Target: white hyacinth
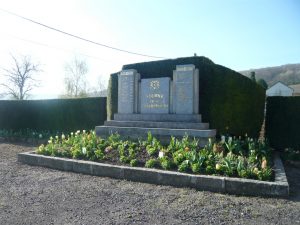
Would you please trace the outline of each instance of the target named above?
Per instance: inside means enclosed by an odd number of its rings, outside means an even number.
[[[228,140],[229,143],[233,142],[232,141],[232,137],[229,137]]]
[[[39,138],[41,139],[43,137],[42,134],[39,134]]]
[[[82,152],[85,156],[87,150],[86,149],[85,147],[82,147]]]
[[[164,156],[164,152],[160,151],[159,152],[159,158],[163,158]]]
[[[221,137],[221,143],[225,143],[225,136],[223,134]]]
[[[62,139],[65,139],[65,135],[63,133],[61,136]]]

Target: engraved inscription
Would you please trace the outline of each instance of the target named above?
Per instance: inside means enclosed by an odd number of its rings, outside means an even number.
[[[137,111],[137,104],[138,86],[139,74],[134,70],[130,70],[128,71],[122,71],[119,76],[118,79],[118,113],[136,113]]]
[[[134,81],[131,76],[126,75],[122,75],[120,81],[121,81],[120,84],[121,86],[119,95],[121,104],[122,103],[133,102],[133,94]]]

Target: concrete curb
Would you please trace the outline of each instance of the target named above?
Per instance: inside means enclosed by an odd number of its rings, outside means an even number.
[[[289,187],[283,166],[278,154],[275,154],[274,166],[275,170],[275,182],[269,182],[246,179],[215,176],[199,175],[188,174],[171,171],[167,171],[155,169],[142,168],[122,166],[87,161],[39,155],[34,152],[18,153],[18,161],[24,163],[35,166],[41,166],[64,171],[69,171],[86,174],[126,180],[140,182],[163,185],[168,185],[178,187],[188,187],[203,191],[208,191],[240,195],[263,196],[285,197],[289,195]]]

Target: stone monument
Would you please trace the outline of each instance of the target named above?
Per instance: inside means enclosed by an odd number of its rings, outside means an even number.
[[[124,70],[119,73],[118,78],[118,113],[114,115],[114,120],[109,121],[105,121],[104,126],[96,126],[96,134],[100,136],[108,136],[113,133],[118,133],[125,138],[137,139],[146,137],[149,131],[163,142],[167,142],[171,136],[180,137],[187,135],[190,137],[194,137],[199,139],[202,146],[207,143],[208,138],[214,138],[216,134],[215,130],[209,128],[209,123],[202,123],[201,115],[199,113],[199,71],[194,65],[177,65],[173,73],[173,80],[168,77],[146,79],[142,79],[137,70]]]

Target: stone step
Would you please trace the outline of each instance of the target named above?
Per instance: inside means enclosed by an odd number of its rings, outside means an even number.
[[[114,114],[114,120],[121,121],[146,121],[165,122],[188,122],[201,123],[202,121],[201,114],[124,114],[116,113],[118,114]]]
[[[209,124],[207,123],[201,123],[181,122],[164,122],[144,121],[120,121],[113,120],[109,121],[105,121],[104,124],[105,126],[109,126],[128,127],[136,127],[155,128],[160,128],[179,129],[193,129],[204,130],[209,129]]]
[[[112,134],[117,133],[124,139],[131,139],[136,140],[141,138],[145,139],[150,131],[153,136],[158,138],[162,143],[167,144],[171,137],[172,136],[176,137],[181,138],[185,135],[187,135],[191,138],[195,137],[200,140],[199,146],[203,146],[208,143],[208,138],[212,138],[214,139],[216,134],[216,130],[210,130],[182,129],[178,129],[156,128],[152,128],[130,127],[126,127],[106,126],[97,126],[95,128],[97,136],[106,137]]]

